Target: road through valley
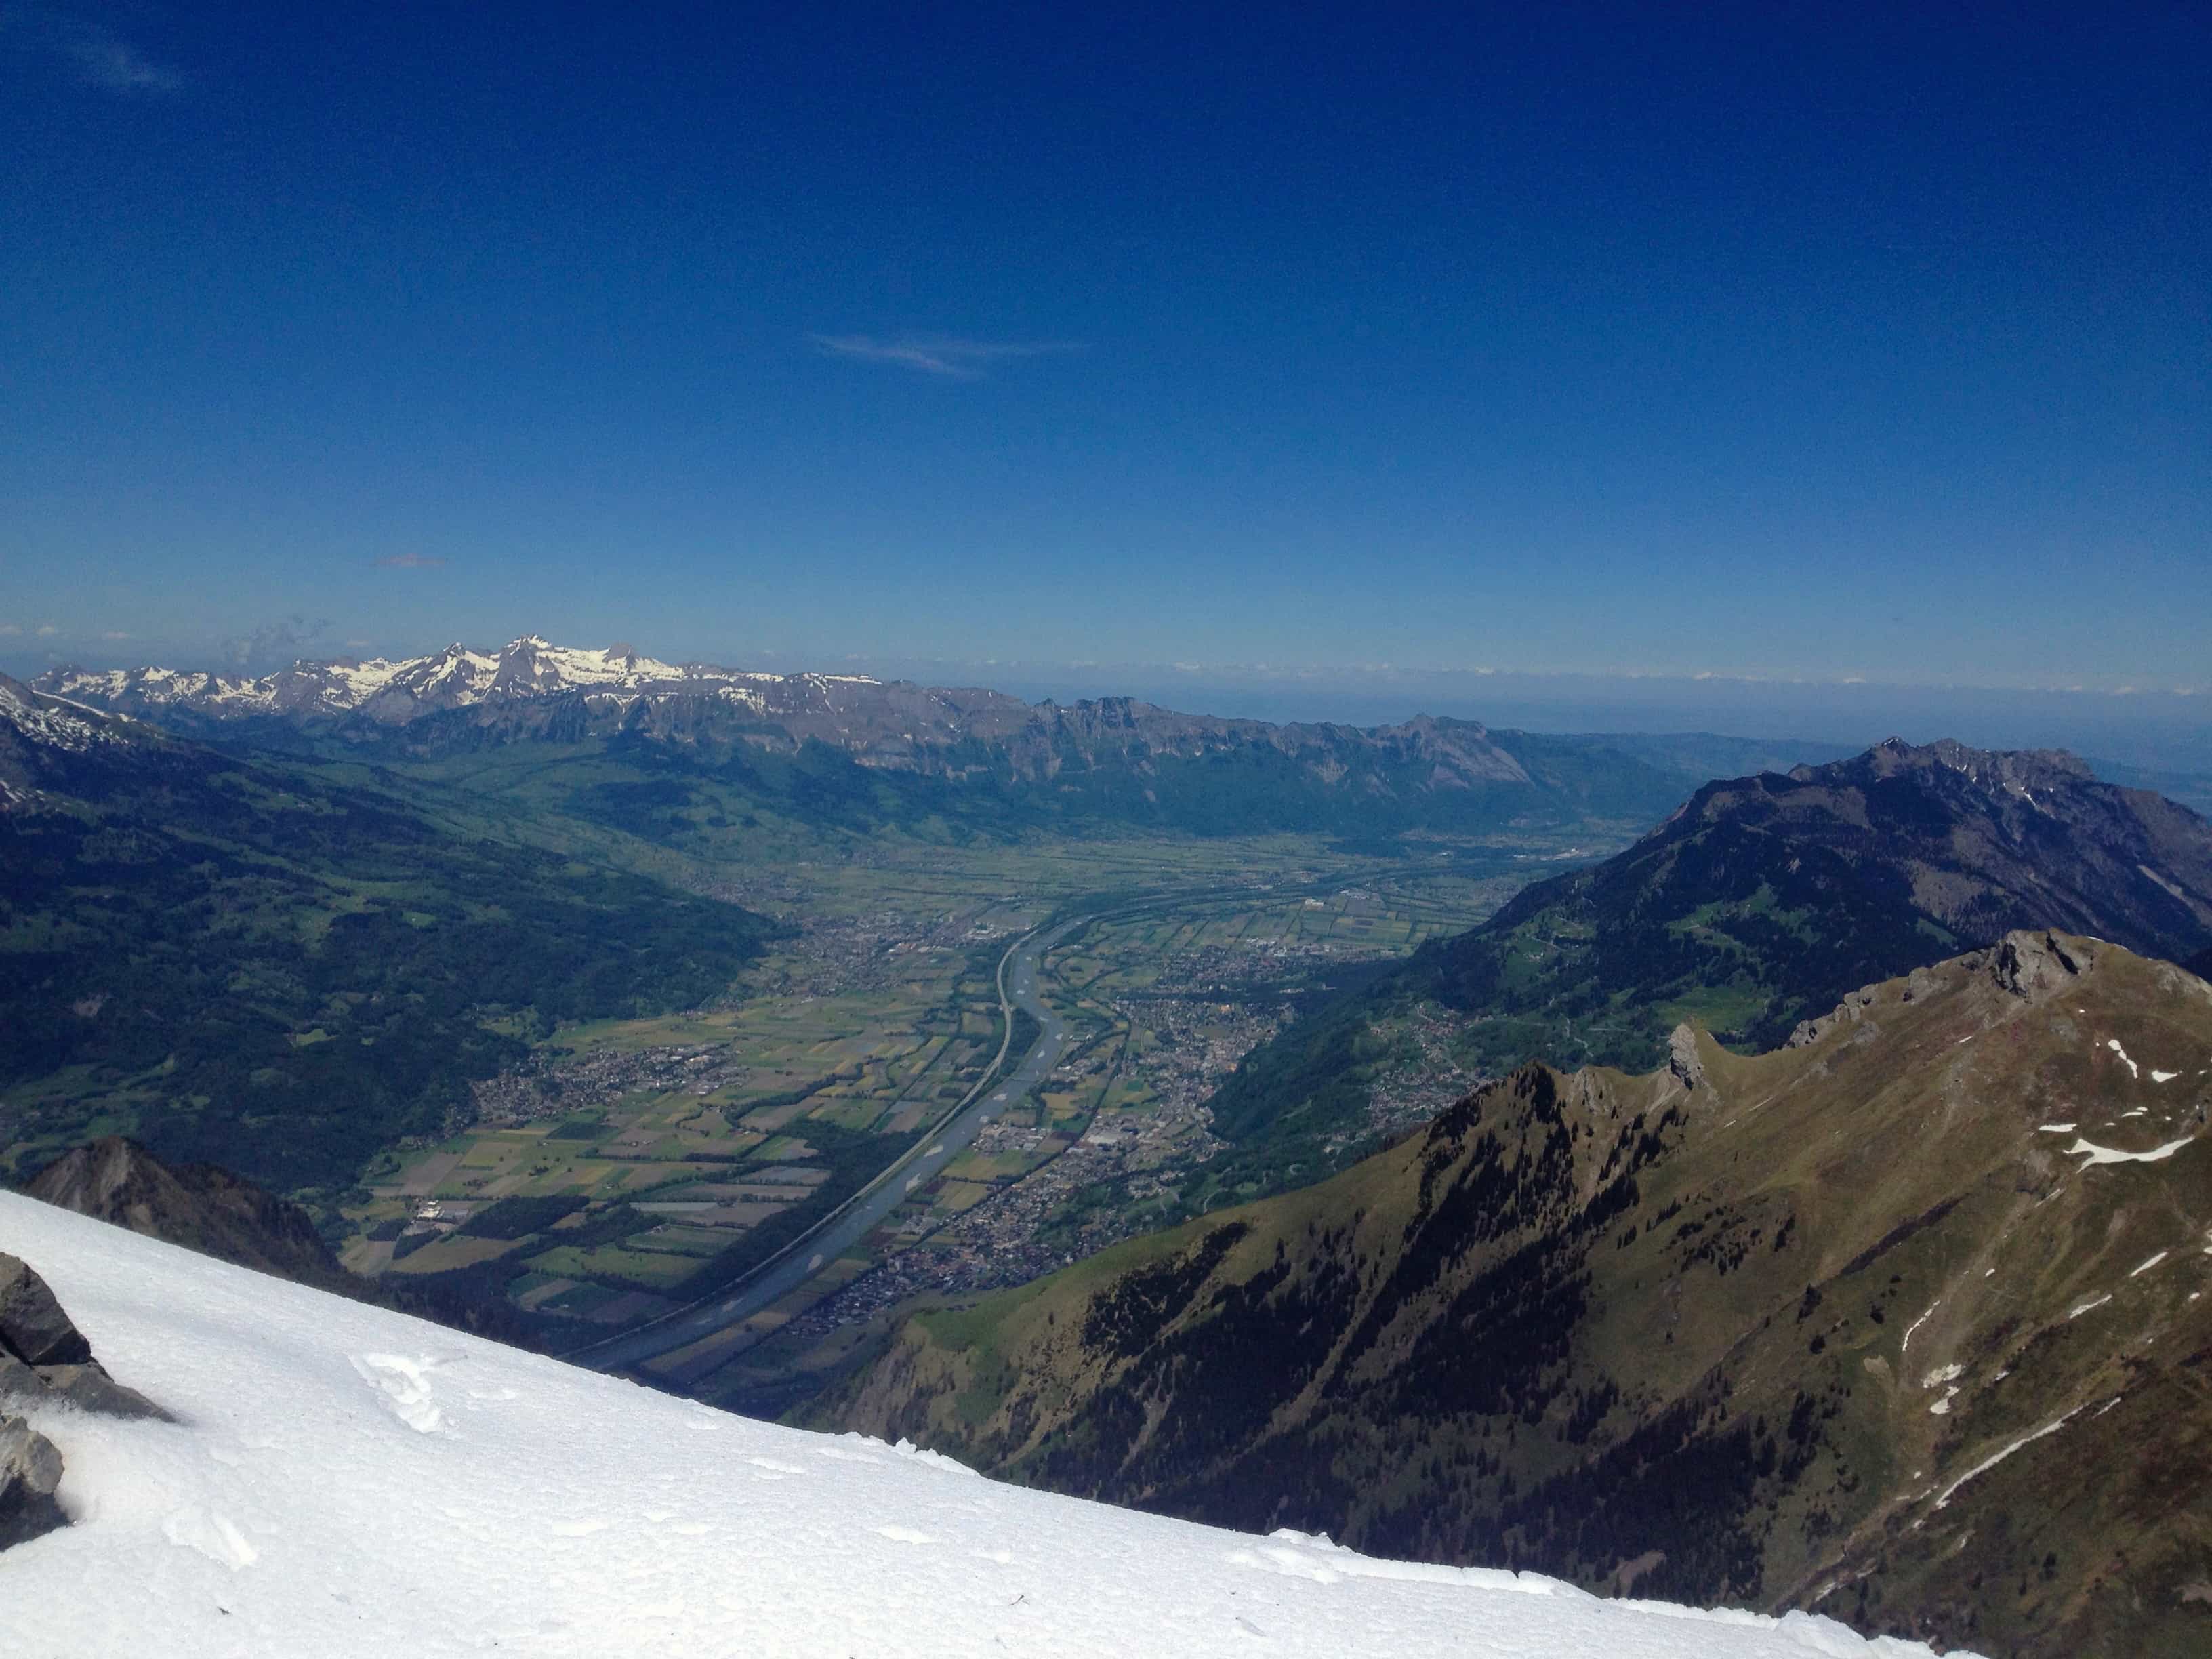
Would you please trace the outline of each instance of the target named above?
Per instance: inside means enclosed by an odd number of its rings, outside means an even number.
[[[1018,939],[1000,961],[996,980],[1006,1032],[996,1066],[929,1133],[870,1184],[797,1240],[737,1282],[711,1296],[563,1357],[601,1370],[621,1370],[685,1347],[742,1322],[788,1295],[876,1228],[910,1192],[930,1181],[971,1144],[981,1126],[1024,1100],[1058,1067],[1072,1043],[1064,1021],[1038,995],[1043,956],[1063,938],[1090,918],[1078,918]],[[1008,1054],[1017,1008],[1036,1019],[1039,1031],[1025,1054]]]

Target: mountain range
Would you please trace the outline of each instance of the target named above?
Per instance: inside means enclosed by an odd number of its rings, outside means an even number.
[[[623,646],[583,650],[528,636],[488,652],[457,645],[421,659],[303,662],[259,678],[151,667],[97,672],[60,666],[37,678],[32,689],[55,699],[155,721],[204,740],[392,759],[433,757],[519,743],[611,745],[658,770],[652,790],[626,798],[633,822],[694,802],[685,775],[708,771],[778,806],[867,822],[953,816],[992,824],[1137,823],[1208,835],[1310,828],[1372,836],[1414,828],[1480,829],[1613,819],[1631,834],[1672,810],[1724,738],[1689,743],[1496,732],[1474,721],[1421,717],[1392,726],[1285,724],[1184,714],[1124,697],[1035,705],[1002,692],[811,673],[779,675],[648,659]]]
[[[2052,926],[2093,933],[2148,956],[2188,963],[2212,945],[2212,823],[2160,795],[2100,782],[2079,759],[2060,751],[1982,751],[1947,741],[1917,747],[1894,739],[1844,761],[1708,783],[1660,826],[1610,860],[1528,885],[1480,927],[1425,946],[1398,969],[1323,1006],[1249,1057],[1212,1102],[1216,1129],[1245,1150],[1219,1165],[1214,1191],[1234,1191],[1233,1181],[1280,1182],[1267,1171],[1317,1161],[1366,1139],[1375,1079],[1405,1062],[1400,1032],[1411,1009],[1439,1010],[1455,1027],[1453,1057],[1469,1073],[1495,1075],[1529,1058],[1645,1069],[1663,1061],[1671,1030],[1694,1018],[1736,1047],[1770,1048],[1853,988],[1993,942],[2009,929]]]
[[[1235,1527],[1291,1527],[1389,1555],[1531,1567],[1607,1591],[1826,1609],[1863,1626],[2022,1656],[2202,1652],[2212,1639],[2212,1520],[2201,1502],[2212,1468],[2212,987],[2179,969],[2085,937],[2035,931],[1856,992],[1770,1054],[1745,1058],[1686,1024],[1653,1073],[1528,1066],[1476,1091],[1405,1141],[1323,1183],[1127,1243],[1032,1285],[908,1322],[888,1351],[811,1419],[919,1440],[1005,1478]]]

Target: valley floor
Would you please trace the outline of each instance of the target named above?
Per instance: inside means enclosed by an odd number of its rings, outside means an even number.
[[[1304,994],[1349,967],[1384,959],[1480,921],[1549,860],[1548,844],[1438,845],[1395,860],[1346,854],[1310,836],[1225,842],[1123,839],[967,850],[872,844],[847,861],[793,858],[730,879],[716,893],[777,918],[792,929],[720,1004],[682,1016],[562,1026],[526,1066],[477,1085],[475,1123],[447,1139],[397,1149],[374,1165],[346,1211],[348,1267],[371,1274],[467,1279],[543,1324],[560,1347],[634,1328],[732,1281],[828,1213],[980,1081],[1004,1036],[992,975],[1011,941],[1055,915],[1098,907],[1045,957],[1036,992],[1072,1032],[1073,1046],[1044,1084],[987,1124],[967,1152],[909,1191],[879,1225],[717,1341],[647,1364],[641,1373],[711,1400],[777,1411],[879,1328],[878,1315],[921,1295],[966,1294],[1024,1281],[1176,1218],[1217,1150],[1205,1103],[1245,1054],[1284,1028]],[[1466,1086],[1431,1036],[1425,1051],[1377,1087],[1377,1132],[1425,1117]]]

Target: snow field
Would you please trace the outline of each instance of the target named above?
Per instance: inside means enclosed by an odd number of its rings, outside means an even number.
[[[1926,1655],[1919,1644],[1863,1639],[1832,1621],[1602,1601],[1534,1575],[1378,1561],[1292,1533],[1261,1539],[996,1484],[926,1451],[767,1425],[201,1258],[12,1194],[0,1194],[0,1244],[41,1272],[113,1374],[176,1412],[181,1424],[120,1423],[52,1407],[37,1419],[68,1462],[61,1495],[77,1524],[0,1554],[10,1659],[109,1655],[458,1655],[769,1656],[1455,1656],[1456,1659],[1772,1659]]]

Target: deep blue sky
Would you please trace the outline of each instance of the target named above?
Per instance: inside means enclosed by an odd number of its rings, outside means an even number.
[[[875,7],[162,3],[0,5],[0,662],[258,659],[545,634],[719,661],[1373,665],[2119,688],[2212,685],[2212,21],[2205,6]]]

